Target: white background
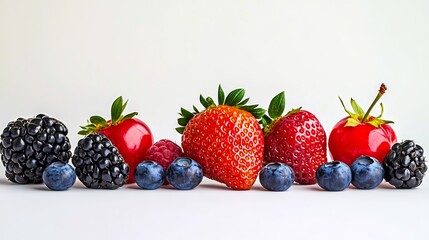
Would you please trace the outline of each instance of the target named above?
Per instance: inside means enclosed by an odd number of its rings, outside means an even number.
[[[287,109],[301,106],[317,115],[328,134],[336,122],[345,115],[337,96],[348,101],[352,96],[366,109],[383,81],[389,89],[381,101],[385,104],[385,118],[395,121],[394,127],[399,139],[413,139],[428,149],[427,98],[429,74],[429,1],[253,1],[45,1],[0,1],[0,123],[2,127],[14,119],[44,113],[62,120],[69,128],[73,148],[80,137],[75,133],[93,113],[109,117],[110,103],[119,95],[130,100],[127,111],[139,111],[139,117],[151,127],[155,140],[168,138],[180,143],[180,135],[174,131],[180,107],[188,108],[197,103],[199,94],[216,96],[217,85],[221,83],[226,91],[241,87],[245,88],[252,102],[266,107],[273,95],[286,90]],[[67,192],[48,192],[43,185],[19,186],[8,182],[2,173],[0,179],[0,239],[131,239],[407,239],[428,237],[427,224],[429,187],[427,181],[418,189],[409,191],[395,190],[384,184],[376,190],[360,191],[352,188],[340,193],[323,192],[316,186],[294,186],[285,193],[263,192],[258,182],[251,191],[231,191],[217,183],[207,180],[195,190],[182,192],[169,189],[138,191],[134,185],[115,191],[87,190],[79,182]],[[378,115],[378,105],[373,112]]]

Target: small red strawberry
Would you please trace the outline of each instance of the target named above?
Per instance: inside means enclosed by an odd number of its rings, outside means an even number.
[[[172,141],[167,139],[163,139],[153,144],[146,152],[144,156],[145,161],[146,160],[150,160],[154,161],[158,163],[166,170],[171,163],[172,162],[177,158],[179,157],[183,157],[184,155],[182,150],[181,147]]]
[[[255,181],[262,166],[264,142],[263,132],[257,119],[261,118],[264,114],[266,110],[256,107],[259,105],[245,105],[249,99],[244,99],[245,89],[237,89],[228,94],[226,98],[220,85],[218,91],[218,100],[219,106],[215,104],[212,98],[205,98],[200,95],[200,101],[206,109],[200,113],[194,105],[194,112],[192,113],[182,108],[178,122],[182,126],[176,129],[179,133],[183,133],[182,138],[182,145],[185,155],[195,160],[202,166],[205,176],[225,184],[235,190],[246,190],[251,188]]]
[[[83,129],[78,133],[82,135],[87,135],[93,132],[96,132],[105,135],[115,146],[124,159],[125,162],[129,164],[130,170],[130,176],[127,183],[134,183],[134,172],[135,168],[142,159],[146,151],[153,143],[153,136],[148,126],[142,121],[136,118],[137,112],[133,112],[124,116],[123,113],[128,101],[123,103],[123,97],[118,97],[113,103],[111,109],[111,120],[106,121],[103,117],[97,116],[92,116],[88,122],[88,125],[81,127]]]
[[[269,116],[265,115],[261,121],[264,126],[265,138],[265,147],[264,160],[266,163],[273,162],[281,162],[291,166],[295,174],[295,181],[300,184],[312,184],[316,183],[315,173],[318,167],[327,161],[326,138],[326,134],[318,119],[311,113],[300,108],[292,110],[282,117],[285,106],[285,97],[284,92],[282,92],[274,97],[270,104],[268,112]]]

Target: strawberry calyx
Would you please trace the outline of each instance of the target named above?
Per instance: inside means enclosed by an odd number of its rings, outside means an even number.
[[[204,108],[205,109],[201,111],[196,108],[198,107],[193,106],[193,111],[189,111],[183,108],[181,108],[179,115],[181,116],[178,120],[179,127],[176,128],[176,131],[181,134],[183,134],[185,128],[189,121],[196,115],[208,109],[223,105],[228,106],[234,107],[238,109],[246,111],[253,115],[259,121],[265,114],[266,110],[258,107],[258,104],[250,105],[246,105],[250,98],[244,98],[245,94],[245,90],[241,88],[236,89],[232,91],[225,96],[225,93],[220,84],[218,90],[218,100],[216,105],[215,101],[210,97],[205,97],[202,95],[200,95],[199,99]]]
[[[286,92],[282,91],[273,98],[270,103],[268,110],[268,115],[264,115],[260,121],[260,124],[262,124],[265,136],[269,135],[273,126],[282,118],[285,116],[282,115],[285,109],[285,93]],[[302,109],[302,107],[298,107],[300,108],[293,109],[286,113],[286,116],[294,114],[298,112]]]
[[[352,108],[354,112],[351,111],[346,108],[340,96],[339,99],[344,109],[350,116],[347,120],[345,127],[354,127],[363,124],[367,123],[372,125],[377,128],[381,128],[382,124],[387,124],[394,123],[393,121],[382,119],[381,118],[384,112],[384,105],[380,102],[381,109],[381,113],[375,117],[369,115],[371,111],[375,105],[383,95],[386,92],[387,88],[384,83],[382,83],[379,90],[377,95],[372,103],[366,112],[360,106],[352,97],[350,101]]]
[[[87,135],[91,133],[96,132],[109,127],[120,124],[124,120],[132,118],[138,114],[137,112],[134,112],[127,114],[124,117],[123,113],[127,105],[128,101],[123,102],[123,98],[120,95],[113,103],[111,107],[111,120],[107,120],[100,116],[95,115],[90,117],[90,118],[87,122],[88,124],[84,126],[80,126],[81,130],[77,134],[83,135]]]

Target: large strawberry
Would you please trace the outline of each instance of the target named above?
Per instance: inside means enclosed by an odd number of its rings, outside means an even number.
[[[125,162],[129,164],[130,170],[130,176],[127,183],[134,183],[134,169],[143,158],[146,151],[153,143],[153,136],[148,126],[142,121],[136,118],[137,112],[133,112],[124,116],[123,113],[128,101],[123,103],[123,97],[118,97],[111,106],[111,120],[106,121],[103,117],[97,116],[92,116],[88,122],[88,125],[81,127],[82,129],[78,134],[85,135],[95,132],[105,135],[106,137],[110,139],[124,159]]]
[[[282,117],[285,106],[285,97],[284,92],[282,92],[274,97],[270,104],[268,112],[269,116],[265,115],[262,120],[265,134],[265,147],[264,160],[266,163],[273,162],[281,162],[289,165],[293,168],[295,175],[295,181],[300,184],[312,184],[316,183],[315,173],[318,167],[327,161],[326,138],[326,134],[319,120],[311,113],[300,108],[292,110]]]
[[[179,133],[183,133],[182,138],[182,145],[185,155],[195,160],[202,166],[205,176],[225,184],[235,190],[246,190],[251,188],[255,181],[262,166],[264,142],[263,132],[258,121],[264,114],[266,110],[256,107],[259,105],[245,105],[249,99],[243,100],[245,92],[242,88],[234,90],[225,97],[224,92],[219,85],[218,92],[218,105],[215,104],[212,98],[205,98],[200,94],[200,102],[206,109],[200,112],[194,105],[194,112],[192,113],[182,108],[178,122],[182,126],[176,129]]]

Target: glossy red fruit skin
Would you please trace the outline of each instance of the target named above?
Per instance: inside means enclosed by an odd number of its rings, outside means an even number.
[[[134,183],[134,171],[139,162],[143,160],[144,155],[147,150],[153,143],[153,136],[148,126],[142,121],[135,118],[124,120],[116,125],[110,126],[104,129],[99,130],[98,133],[105,135],[106,137],[110,139],[124,159],[124,161],[128,163],[130,168],[130,174],[127,183]]]
[[[296,113],[284,116],[274,124],[269,134],[265,138],[265,146],[264,163],[275,162],[281,162],[290,166],[294,170],[296,182],[304,185],[316,183],[315,173],[318,167],[327,161],[326,134],[319,120],[311,113],[305,110],[301,110]]]
[[[345,125],[349,117],[345,117],[336,124],[330,134],[328,144],[332,160],[341,161],[350,166],[357,158],[363,155],[374,157],[382,163],[386,155],[392,146],[397,140],[394,130],[387,124],[382,124],[380,128],[378,128],[368,123],[364,123],[354,127],[346,127]]]

